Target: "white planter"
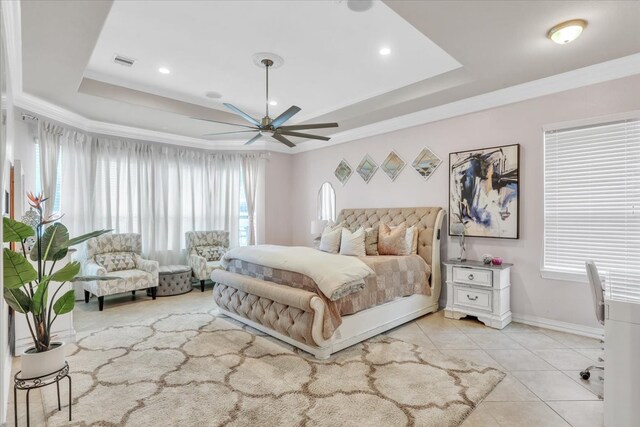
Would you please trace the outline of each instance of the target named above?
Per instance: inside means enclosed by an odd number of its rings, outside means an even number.
[[[23,378],[34,378],[39,377],[56,372],[64,367],[65,363],[65,342],[55,342],[51,344],[51,349],[45,352],[35,352],[35,348],[31,347],[24,352],[21,356],[21,372],[20,376]]]

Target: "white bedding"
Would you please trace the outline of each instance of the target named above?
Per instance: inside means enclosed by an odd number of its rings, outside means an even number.
[[[309,247],[295,247],[271,245],[259,245],[234,248],[227,252],[222,259],[222,265],[225,270],[230,260],[235,259],[276,269],[290,271],[305,275],[312,279],[324,295],[331,300],[335,300],[364,288],[364,279],[375,272],[359,259],[354,257],[326,253]]]

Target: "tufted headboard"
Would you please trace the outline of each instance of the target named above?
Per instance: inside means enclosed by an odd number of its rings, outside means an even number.
[[[397,225],[404,223],[408,228],[416,224],[419,232],[418,241],[418,253],[427,263],[432,268],[431,279],[432,294],[434,290],[439,294],[441,283],[440,260],[440,241],[441,229],[445,213],[444,209],[437,207],[416,207],[412,208],[381,208],[359,209],[345,209],[341,210],[336,221],[338,223],[345,221],[345,227],[353,231],[362,226],[367,227],[378,227],[379,222]]]

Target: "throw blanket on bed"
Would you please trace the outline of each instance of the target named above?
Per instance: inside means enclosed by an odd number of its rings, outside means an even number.
[[[333,302],[344,296],[360,290],[364,287],[364,279],[375,272],[359,259],[354,257],[326,253],[309,247],[294,247],[270,245],[259,245],[234,248],[227,252],[222,259],[222,266],[226,269],[230,261],[235,259],[276,269],[295,272],[308,276],[315,282],[322,293]]]

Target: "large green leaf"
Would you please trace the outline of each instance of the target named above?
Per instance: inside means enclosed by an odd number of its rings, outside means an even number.
[[[98,230],[78,236],[67,241],[64,246],[67,248],[84,242],[90,239],[112,231],[111,229],[106,229],[102,230]]]
[[[4,288],[3,292],[5,301],[11,307],[17,312],[26,314],[30,311],[30,307],[31,301],[28,295],[20,289],[12,289]]]
[[[75,302],[75,294],[74,290],[70,290],[61,296],[54,304],[53,309],[56,315],[60,315],[65,314],[73,310]]]
[[[37,279],[38,275],[35,269],[23,255],[6,248],[5,247],[3,257],[4,264],[3,271],[4,287],[10,289],[17,289],[24,285]]]
[[[32,304],[31,309],[34,314],[37,315],[41,314],[44,306],[46,306],[48,297],[48,280],[45,280],[40,282],[40,283],[37,287],[32,300]]]
[[[63,259],[67,254],[67,243],[69,240],[69,234],[67,229],[62,223],[55,223],[47,227],[41,238],[41,256],[43,261],[57,261]],[[33,261],[38,261],[38,247],[36,244],[31,251],[30,256]]]
[[[3,217],[3,242],[21,242],[29,237],[34,235],[35,233],[34,229],[28,225],[18,221],[12,219],[7,217]]]
[[[61,282],[72,281],[77,274],[79,273],[80,269],[80,263],[76,261],[69,263],[59,270],[53,273],[50,277],[51,281]]]

